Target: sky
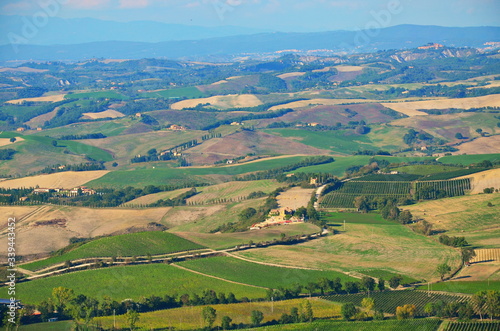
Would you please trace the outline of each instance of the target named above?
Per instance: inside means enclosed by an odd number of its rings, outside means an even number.
[[[146,20],[180,24],[208,26],[239,26],[279,31],[290,31],[301,32],[335,30],[357,30],[366,28],[377,22],[384,26],[408,24],[452,26],[500,26],[500,0],[1,0],[0,11],[3,15],[12,15],[39,16],[45,13],[62,18],[80,18],[87,17],[122,22]]]

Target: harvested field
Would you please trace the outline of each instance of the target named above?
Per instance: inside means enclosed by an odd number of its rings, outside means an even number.
[[[278,105],[270,108],[269,110],[276,110],[290,108],[294,109],[299,108],[311,106],[326,105],[334,105],[356,103],[368,103],[372,102],[374,103],[379,102],[378,100],[358,99],[313,99],[307,100],[297,101],[285,104]]]
[[[477,249],[475,250],[476,254],[476,258],[475,256],[471,261],[472,263],[476,263],[489,261],[493,261],[500,262],[500,248],[494,248],[492,249]]]
[[[57,95],[54,95],[41,97],[31,98],[27,98],[12,100],[5,102],[7,103],[16,104],[20,104],[24,101],[35,102],[57,102],[62,101],[64,100],[65,94],[61,94]]]
[[[500,281],[500,261],[492,261],[488,262],[473,263],[469,266],[462,269],[452,280],[469,281],[485,281],[489,279],[491,281]],[[476,250],[476,255],[480,250]]]
[[[100,170],[98,171],[74,172],[62,172],[58,173],[13,179],[0,182],[0,188],[21,188],[26,187],[26,188],[38,186],[42,188],[72,188],[83,185],[88,182],[99,178],[110,172],[105,170]]]
[[[211,206],[203,206],[175,207],[168,211],[163,217],[162,221],[170,227],[176,227],[187,224],[194,223],[202,223],[204,219],[216,214],[225,209],[225,206],[221,205],[215,205]]]
[[[15,137],[16,139],[16,141],[12,143],[11,141],[10,143],[10,138],[0,138],[0,147],[9,145],[22,141],[24,141],[24,139],[20,137]]]
[[[178,110],[195,107],[199,104],[204,104],[208,103],[213,107],[225,109],[229,108],[248,107],[252,107],[257,106],[263,104],[255,95],[245,94],[241,95],[233,94],[235,95],[216,96],[205,98],[185,100],[176,103],[171,106],[171,109]]]
[[[470,142],[467,142],[456,147],[460,150],[456,153],[463,154],[487,154],[500,153],[500,134],[495,136],[487,137],[482,137],[474,140]]]
[[[130,205],[145,204],[145,205],[154,203],[161,199],[163,200],[172,199],[190,190],[192,188],[184,188],[182,189],[172,191],[162,192],[161,192],[153,194],[149,194],[135,199],[130,201],[123,205],[124,206]]]
[[[39,207],[33,214],[24,219],[17,225],[16,246],[16,252],[21,255],[45,254],[68,245],[70,237],[91,237],[121,233],[126,233],[131,227],[142,228],[146,227],[151,222],[160,222],[165,214],[171,208],[159,208],[143,210],[111,209],[97,209],[70,207],[48,206]],[[53,225],[39,226],[35,226],[36,222],[55,220],[66,220],[66,227]],[[5,233],[0,236],[0,245],[7,246],[7,238]],[[37,237],[37,241],[32,239]]]
[[[96,113],[83,113],[81,118],[84,119],[97,119],[112,118],[116,118],[125,117],[125,115],[120,112],[113,109],[109,109],[107,110],[102,112]]]
[[[428,115],[418,109],[450,109],[448,108],[466,109],[488,107],[500,107],[500,94],[494,94],[478,97],[450,99],[442,99],[410,102],[388,103],[383,103],[384,106],[410,116],[413,116]]]
[[[359,66],[355,66],[339,65],[341,66],[336,66],[335,69],[337,69],[338,72],[354,72],[363,70],[363,67]]]
[[[279,204],[280,208],[290,208],[295,210],[301,207],[306,207],[310,199],[312,194],[316,189],[305,189],[298,187],[294,187],[278,195],[277,199]]]
[[[461,177],[459,178],[472,178],[471,184],[472,188],[471,193],[474,194],[478,194],[483,193],[484,188],[490,188],[492,187],[496,189],[500,189],[500,168],[494,169],[481,172],[474,174]]]
[[[6,71],[14,72],[33,73],[40,73],[50,71],[47,69],[38,69],[27,67],[21,67],[13,68],[3,67],[5,68],[0,68],[0,72],[8,72]]]
[[[423,219],[433,224],[434,231],[445,231],[444,233],[449,236],[464,236],[469,243],[478,248],[496,248],[500,247],[500,243],[498,239],[500,236],[500,213],[498,212],[500,205],[500,194],[482,194],[478,195],[465,196],[428,201],[409,206],[405,206],[405,209],[410,211],[416,219]],[[490,208],[487,203],[492,203]]]
[[[33,118],[27,122],[25,124],[32,128],[41,127],[45,124],[46,121],[52,120],[57,114],[58,109],[59,111],[59,107],[56,107],[53,111],[37,116]]]
[[[276,76],[279,78],[283,79],[297,77],[302,76],[306,74],[305,72],[289,72],[291,73],[286,73]]]

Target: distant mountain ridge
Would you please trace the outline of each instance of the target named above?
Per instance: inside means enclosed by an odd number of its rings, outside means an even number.
[[[430,42],[434,42],[451,47],[481,47],[487,42],[500,42],[500,27],[477,27],[459,28],[434,26],[400,25],[378,30],[375,36],[371,37],[364,31],[338,31],[307,33],[264,33],[193,40],[170,41],[155,43],[141,42],[107,41],[70,45],[52,45],[48,46],[30,45],[6,45],[0,46],[0,61],[27,61],[80,60],[92,58],[114,58],[125,59],[156,58],[163,57],[172,59],[226,61],[241,57],[269,54],[290,50],[314,54],[330,54],[345,52],[349,53],[372,52],[380,50],[417,48]]]
[[[153,21],[143,21],[121,22],[109,21],[90,18],[80,18],[66,19],[55,17],[51,17],[46,24],[39,28],[35,27],[35,33],[29,30],[33,19],[29,17],[0,15],[0,31],[5,32],[0,34],[0,45],[10,44],[9,33],[15,34],[29,40],[29,44],[40,45],[54,45],[58,44],[67,45],[107,41],[149,42],[153,43],[177,40],[192,40],[267,32],[270,31],[265,29],[256,29],[234,26],[225,26],[211,27],[191,25],[171,24]],[[29,32],[26,37],[25,31]]]

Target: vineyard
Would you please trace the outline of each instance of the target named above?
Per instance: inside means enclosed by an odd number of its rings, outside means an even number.
[[[500,248],[494,248],[490,249],[477,249],[475,250],[476,256],[470,261],[473,263],[477,262],[492,261],[492,260],[496,261],[500,261]]]
[[[500,321],[495,321],[491,322],[485,321],[478,321],[474,322],[451,322],[442,330],[447,331],[495,331],[500,330]]]
[[[469,177],[464,179],[435,181],[396,181],[392,180],[384,181],[364,181],[359,179],[345,182],[336,190],[325,195],[319,205],[323,208],[354,208],[354,199],[358,196],[364,196],[370,199],[377,197],[383,197],[400,198],[411,197],[417,193],[414,197],[418,199],[422,197],[426,199],[435,199],[444,194],[449,197],[465,195],[466,191],[471,190],[471,185]]]
[[[406,290],[404,291],[396,291],[374,292],[370,294],[370,297],[374,299],[375,305],[375,309],[383,311],[385,313],[395,314],[396,308],[407,304],[414,304],[417,308],[415,316],[424,316],[424,307],[427,303],[442,300],[445,302],[460,302],[468,300],[468,296],[463,296],[430,292],[422,291]],[[324,297],[324,299],[339,303],[344,303],[351,302],[360,307],[362,299],[366,298],[367,294],[350,294],[348,295],[337,295]]]
[[[453,180],[433,181],[427,181],[423,182],[417,181],[415,184],[415,189],[418,191],[429,187],[435,190],[442,191],[446,192],[446,195],[450,197],[456,196],[460,196],[465,195],[466,191],[471,190],[471,183],[469,178],[462,179]],[[438,197],[436,192],[431,192],[428,198],[435,199]]]

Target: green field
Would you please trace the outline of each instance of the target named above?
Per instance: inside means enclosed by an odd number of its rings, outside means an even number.
[[[184,88],[178,88],[174,89],[162,90],[154,92],[148,92],[140,94],[142,97],[153,98],[201,98],[207,96],[196,87],[186,87]]]
[[[323,149],[331,150],[337,153],[346,154],[350,154],[353,152],[361,149],[366,150],[376,150],[377,148],[371,145],[371,141],[365,136],[351,135],[353,136],[348,135],[343,131],[321,131],[321,132],[296,129],[273,129],[271,130],[265,130],[266,132],[288,138],[294,138],[304,144],[318,148]]]
[[[450,321],[447,326],[442,330],[445,331],[496,331],[500,330],[500,321],[474,321],[472,322]]]
[[[76,248],[65,254],[27,264],[22,266],[25,269],[35,271],[47,267],[51,265],[73,260],[92,257],[125,257],[166,254],[203,248],[203,246],[194,243],[171,233],[156,231],[154,232],[146,232],[127,234],[103,238],[91,241]]]
[[[300,168],[294,172],[321,172],[330,173],[336,176],[340,177],[344,176],[346,169],[352,166],[363,166],[367,164],[373,156],[358,155],[358,156],[339,157],[335,157],[335,162],[327,164],[318,165]],[[396,163],[417,161],[421,161],[431,159],[433,158],[428,157],[402,157],[380,156],[375,156],[376,159],[386,160],[392,163]]]
[[[65,95],[65,99],[103,99],[108,98],[106,99],[126,100],[130,99],[129,97],[122,94],[118,92],[109,90],[109,91],[88,92],[76,93],[72,93]]]
[[[162,296],[167,294],[172,295],[192,294],[196,293],[200,295],[205,289],[212,289],[218,292],[233,292],[237,298],[246,297],[253,299],[265,297],[266,291],[258,288],[235,284],[192,273],[166,264],[148,264],[142,265],[116,267],[76,272],[16,284],[16,298],[20,300],[25,304],[36,304],[51,297],[52,288],[60,286],[73,289],[76,294],[82,294],[102,300],[103,296],[109,296],[114,300],[120,301],[129,298],[137,301],[142,297],[154,295]],[[0,297],[7,297],[8,288],[0,288]]]
[[[397,306],[402,306],[406,304],[413,304],[417,307],[415,314],[417,316],[424,316],[425,314],[423,309],[427,303],[442,300],[446,302],[460,302],[469,300],[469,296],[461,296],[438,293],[430,293],[422,291],[406,290],[402,290],[400,291],[394,291],[374,292],[370,293],[370,297],[375,301],[375,310],[380,310],[388,314],[395,314]],[[365,294],[350,294],[346,295],[336,295],[324,297],[326,299],[341,304],[351,302],[357,306],[361,306],[361,303],[364,298],[369,297]]]
[[[279,325],[259,328],[245,329],[251,331],[317,331],[328,331],[332,330],[347,331],[437,331],[442,321],[437,319],[412,319],[410,320],[394,320],[376,321],[360,322],[356,321],[352,322],[321,320],[310,323],[303,323],[284,325]]]
[[[440,162],[444,164],[453,164],[470,165],[475,163],[479,163],[485,160],[488,160],[492,162],[500,160],[500,154],[478,154],[476,155],[464,155],[446,156],[439,159]]]
[[[18,330],[21,331],[68,331],[73,330],[73,325],[74,325],[73,321],[61,321],[57,322],[52,322],[40,323],[24,325],[21,325]]]
[[[215,175],[232,176],[252,172],[272,169],[299,162],[305,158],[300,156],[293,156],[284,158],[264,159],[261,161],[233,166],[213,167],[198,168],[194,167],[178,168],[148,169],[137,170],[133,172],[127,171],[113,171],[98,179],[86,184],[90,187],[123,187],[127,186],[142,187],[149,185],[169,184],[169,180],[176,179],[208,182],[200,176]]]
[[[431,290],[436,291],[441,291],[458,293],[473,294],[480,291],[492,290],[496,290],[500,289],[500,281],[448,281],[446,282],[442,282],[431,285]],[[420,289],[427,290],[427,285],[423,285],[418,288]]]
[[[423,176],[432,175],[438,173],[454,171],[464,169],[460,167],[440,165],[432,165],[411,165],[394,168],[390,169],[393,171],[397,171],[403,173],[418,175]]]
[[[306,286],[310,282],[317,282],[320,278],[324,277],[332,280],[338,277],[343,281],[356,281],[357,279],[348,276],[342,273],[331,271],[321,271],[283,268],[253,263],[230,257],[213,257],[211,258],[201,259],[183,262],[179,263],[181,266],[207,274],[242,283],[270,288],[289,287],[296,283]]]

